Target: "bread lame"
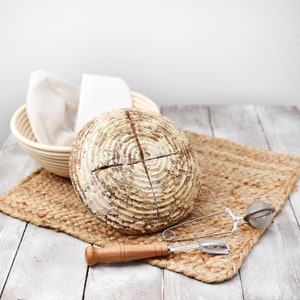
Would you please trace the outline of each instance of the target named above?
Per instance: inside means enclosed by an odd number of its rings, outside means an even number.
[[[101,248],[90,246],[86,247],[85,256],[86,262],[89,266],[93,266],[99,263],[114,263],[125,262],[149,258],[158,257],[162,257],[167,256],[171,253],[175,252],[191,250],[200,248],[202,252],[207,253],[219,255],[226,255],[230,253],[230,247],[225,241],[221,240],[200,239],[197,243],[175,246],[170,246],[166,243],[137,245],[132,244],[126,245],[119,245]]]

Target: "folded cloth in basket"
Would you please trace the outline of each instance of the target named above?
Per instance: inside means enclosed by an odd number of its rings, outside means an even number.
[[[27,93],[26,106],[28,118],[34,134],[38,142],[44,144],[56,146],[68,146],[72,145],[74,134],[74,127],[80,94],[80,88],[47,72],[41,71],[36,71],[31,74]]]

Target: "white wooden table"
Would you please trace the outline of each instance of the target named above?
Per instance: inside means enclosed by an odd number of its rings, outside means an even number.
[[[300,190],[290,197],[270,228],[250,253],[236,276],[231,280],[217,284],[206,284],[173,272],[148,265],[142,262],[136,262],[114,265],[100,265],[88,269],[84,260],[84,250],[88,244],[65,234],[42,228],[12,218],[0,213],[0,299],[7,299],[152,299],[265,299],[276,299],[285,300],[300,299]],[[177,107],[162,107],[162,113],[175,121],[181,128],[228,139],[237,142],[272,150],[300,155],[300,107],[258,106],[185,106]],[[19,148],[13,137],[9,136],[0,153],[0,194],[6,192],[38,166]]]

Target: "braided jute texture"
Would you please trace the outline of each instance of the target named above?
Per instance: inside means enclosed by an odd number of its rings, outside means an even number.
[[[242,145],[225,140],[189,132],[186,133],[195,150],[201,166],[202,178],[202,187],[196,201],[194,209],[189,218],[214,212],[223,211],[226,207],[230,208],[236,216],[242,216],[246,214],[247,206],[255,200],[265,200],[276,209],[278,215],[289,194],[295,189],[297,179],[300,175],[300,157],[264,150]],[[92,215],[75,195],[70,180],[53,174],[43,169],[39,169],[24,180],[18,185],[0,198],[0,210],[11,216],[40,226],[49,227],[55,230],[67,233],[82,240],[101,246],[107,246],[119,244],[143,244],[158,243],[163,241],[160,233],[138,236],[122,234],[108,227]],[[246,222],[239,223],[238,233],[219,238],[227,241],[231,250],[229,255],[215,255],[204,253],[200,250],[194,250],[174,253],[165,258],[147,259],[149,264],[168,269],[205,282],[219,282],[232,278],[238,271],[243,261],[251,249],[258,241],[264,231],[254,228]],[[221,232],[230,230],[232,226],[232,219],[226,214],[222,214],[203,222],[194,223],[177,229],[177,236],[185,237],[207,233],[209,229],[215,232]]]

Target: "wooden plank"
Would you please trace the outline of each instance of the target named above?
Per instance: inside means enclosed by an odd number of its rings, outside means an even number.
[[[253,249],[245,261],[240,271],[245,299],[298,299],[300,292],[299,277],[300,275],[299,268],[295,267],[300,265],[300,252],[297,250],[300,246],[300,232],[294,215],[291,206],[287,203],[279,216],[274,221],[272,225]],[[267,130],[261,127],[264,122],[264,118],[261,114],[258,118],[255,107],[249,106],[242,106],[240,107],[215,107],[211,109],[211,118],[215,135],[224,138],[250,145],[267,149],[273,142],[273,137],[263,133]],[[288,113],[287,115],[277,120],[279,126],[289,117]],[[294,143],[286,131],[286,140],[290,143]]]
[[[209,107],[207,106],[199,106],[192,105],[188,106],[167,106],[161,108],[161,113],[173,121],[182,129],[209,135],[212,135],[210,120]]]
[[[12,264],[15,256],[17,252],[20,241],[23,233],[25,229],[26,223],[9,217],[1,213],[0,214],[0,298],[1,296],[1,292],[3,289]]]
[[[275,106],[257,106],[256,109],[261,123],[267,137],[269,141],[271,149],[275,151],[288,153],[293,154],[300,156],[300,108],[295,106],[291,107]]]
[[[83,293],[86,270],[87,269],[84,260],[84,249],[87,244],[80,241],[67,235],[42,228],[29,224],[25,232],[25,227],[26,223],[1,214],[1,223],[0,235],[1,239],[0,248],[1,253],[0,258],[1,289],[5,286],[2,294],[1,299],[81,299]],[[10,137],[0,153],[0,170],[1,192],[6,191],[15,185],[22,179],[39,166],[15,143],[14,139]]]
[[[164,270],[164,299],[218,299],[242,299],[242,289],[239,275],[236,275],[232,280],[217,284],[207,284],[167,270]],[[210,109],[206,106],[180,106],[182,107],[173,106],[171,107],[162,107],[162,113],[175,122],[179,127],[183,129],[209,135],[213,135],[213,130],[211,122]]]
[[[133,299],[145,300],[150,299],[162,299],[162,269],[148,265],[142,262],[133,262],[131,263],[104,265],[98,265],[89,269],[88,278],[85,294],[86,299]]]
[[[4,193],[13,187],[19,182],[26,176],[28,175],[38,167],[37,163],[34,162],[21,148],[17,143],[14,137],[10,135],[3,145],[0,152],[0,194]]]
[[[284,299],[295,300],[299,299],[300,291],[299,268],[300,264],[299,245],[299,228],[296,222],[289,202],[287,202],[282,211],[276,218],[269,230],[265,233],[258,243],[253,249],[245,261],[241,269],[241,275],[243,286],[245,299],[270,299],[279,300]]]
[[[258,121],[256,112],[255,107],[251,106],[212,106],[210,110],[211,114],[211,119],[214,132],[215,136],[233,141],[242,144],[246,144],[252,146],[268,149],[268,145],[265,136]]]
[[[270,141],[270,147],[275,151],[288,153],[300,156],[300,107],[265,106],[260,106],[256,108],[260,119],[265,132],[267,136]],[[299,191],[297,193],[293,193],[290,197],[290,200],[299,224],[300,224],[300,196]],[[297,184],[300,188],[300,179]]]
[[[63,233],[59,233],[29,224],[25,233],[14,263],[10,273],[1,299],[82,299],[86,270],[86,266],[84,260],[84,250],[87,244]]]
[[[287,203],[283,210],[277,218],[274,224],[279,228],[275,233],[281,232],[278,234],[273,234],[272,240],[275,241],[272,245],[268,244],[269,248],[265,248],[266,253],[270,253],[263,262],[262,268],[268,266],[277,272],[274,273],[279,273],[286,279],[278,286],[272,284],[270,276],[266,280],[270,290],[274,292],[270,295],[276,295],[276,299],[299,299],[300,291],[300,270],[299,272],[300,261],[299,246],[300,248],[299,234],[300,212],[300,188],[290,196],[290,203]],[[300,155],[300,111],[299,107],[263,106],[259,106],[256,108],[261,123],[270,145],[270,148],[275,151]],[[283,258],[280,253],[275,254],[277,259],[276,262],[270,260],[270,256],[279,248],[283,248],[285,252]],[[298,188],[300,185],[300,180],[298,180]],[[253,281],[253,287],[256,281]]]
[[[11,135],[5,142],[0,152],[0,193],[1,195],[14,186],[37,167],[34,161],[27,155],[24,152],[16,143],[15,139]],[[0,296],[5,283],[18,248],[22,236],[26,227],[26,223],[10,217],[4,214],[0,213],[0,291]]]
[[[183,275],[168,271],[165,271],[164,280],[164,299],[176,300],[187,299],[215,299],[232,300],[236,300],[243,299],[243,297],[240,278],[238,274],[231,279],[231,280],[220,283],[214,284],[207,284],[187,277]]]

